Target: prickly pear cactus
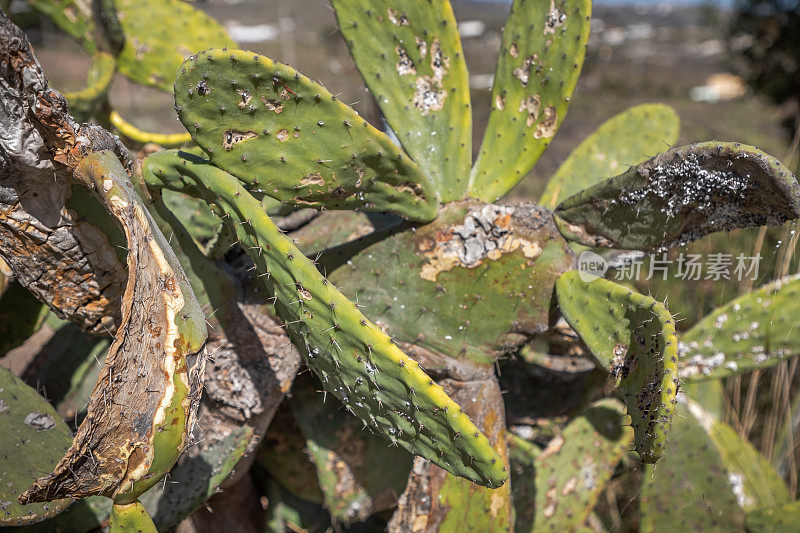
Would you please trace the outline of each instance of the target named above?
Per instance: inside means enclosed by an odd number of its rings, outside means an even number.
[[[71,499],[58,499],[40,503],[22,504],[17,499],[41,472],[52,469],[70,445],[71,432],[50,404],[35,391],[4,368],[0,368],[0,464],[0,526],[15,526],[39,522],[58,514],[70,505]]]
[[[633,431],[623,425],[624,409],[618,401],[606,398],[591,405],[584,412],[572,421],[542,449],[517,437],[511,440],[512,485],[514,489],[515,531],[572,531],[585,522],[604,486],[633,440]]]
[[[539,204],[551,210],[555,209],[560,201],[580,192],[602,180],[622,173],[629,166],[639,164],[653,155],[670,147],[677,141],[680,127],[679,119],[675,111],[663,104],[644,104],[630,108],[606,121],[576,147],[550,178],[539,200]]]
[[[427,457],[454,473],[490,486],[501,486],[507,476],[501,460],[487,439],[438,385],[423,372],[418,363],[404,354],[394,341],[361,314],[353,303],[345,298],[281,232],[264,212],[263,207],[243,186],[237,178],[206,162],[174,153],[170,165],[155,165],[149,168],[146,180],[194,193],[217,207],[252,259],[261,278],[276,302],[276,311],[303,355],[308,366],[317,374],[324,386],[365,423],[411,451]],[[459,439],[459,448],[445,446],[454,438]]]
[[[180,119],[213,164],[239,178],[255,195],[265,195],[301,206],[341,209],[392,210],[414,220],[430,220],[436,216],[438,197],[428,178],[414,162],[381,133],[323,88],[289,67],[275,63],[264,56],[239,50],[211,50],[197,55],[183,65],[175,85],[176,107]]]
[[[779,506],[788,502],[791,498],[787,487],[774,468],[749,442],[739,436],[732,427],[716,419],[695,402],[683,396],[677,410],[673,432],[663,464],[647,467],[642,495],[642,530],[647,531],[670,531],[676,528],[692,527],[698,529],[718,531],[743,530],[745,514],[760,508]]]
[[[166,91],[171,90],[177,70],[187,57],[211,46],[224,47],[236,47],[219,23],[198,9],[181,0],[113,0],[112,5],[125,38],[124,45],[118,56],[118,68],[121,73],[138,83],[153,86]]]
[[[789,491],[767,460],[723,422],[722,384],[700,380],[735,375],[791,356],[794,277],[734,300],[676,339],[675,322],[664,304],[625,287],[572,270],[582,245],[648,251],[682,245],[714,231],[784,222],[800,215],[797,180],[780,162],[749,146],[713,142],[672,149],[680,126],[673,110],[656,104],[637,106],[609,120],[575,149],[551,179],[539,205],[495,203],[531,170],[564,119],[583,61],[592,12],[590,0],[515,0],[504,30],[487,131],[473,167],[469,74],[449,2],[333,0],[340,31],[389,127],[381,133],[311,78],[263,56],[236,49],[220,25],[184,1],[101,0],[72,18],[56,8],[84,3],[36,1],[40,9],[98,53],[85,90],[69,95],[74,110],[110,125],[132,142],[198,146],[150,153],[140,165],[109,132],[66,116],[63,97],[49,88],[22,34],[0,15],[0,48],[11,58],[0,94],[26,131],[42,132],[30,153],[45,154],[44,162],[15,159],[13,176],[0,175],[0,253],[17,279],[62,317],[115,339],[93,342],[61,328],[25,372],[25,378],[47,387],[60,411],[82,421],[67,455],[40,479],[34,481],[19,503],[65,496],[86,498],[41,528],[78,531],[107,525],[116,531],[168,529],[200,507],[223,510],[224,496],[238,490],[255,457],[266,472],[247,496],[267,498],[266,530],[321,529],[359,521],[393,531],[510,531],[535,529],[603,531],[597,499],[613,477],[628,476],[640,463],[624,456],[631,443],[643,462],[664,462],[644,475],[640,510],[643,529],[728,528],[757,527],[758,513],[790,502]],[[140,131],[108,106],[107,93],[115,69],[141,84],[174,91],[176,112],[188,133],[167,136]],[[64,241],[77,256],[34,241],[35,231],[74,229],[89,224],[92,253]],[[23,208],[46,185],[67,200],[40,204],[60,217],[48,227]],[[198,407],[206,343],[212,355],[197,433],[191,431]],[[59,285],[44,275],[54,267],[81,275]],[[291,388],[302,356],[324,390],[304,376]],[[669,440],[681,372],[687,392]],[[85,279],[106,301],[81,293]],[[0,501],[0,510],[20,514],[23,507]],[[194,514],[198,530],[211,512]],[[68,306],[81,295],[81,314]],[[27,521],[46,517],[38,506]],[[15,154],[4,136],[2,153]]]
[[[421,3],[405,0],[337,0],[332,3],[344,38],[363,78],[374,95],[377,103],[407,153],[430,177],[445,202],[462,199],[467,192],[472,143],[472,119],[467,69],[455,19],[450,2],[443,0]]]
[[[678,346],[673,319],[663,304],[615,283],[599,278],[588,281],[581,279],[582,273],[572,271],[561,276],[557,282],[557,294],[559,306],[564,316],[586,344],[599,364],[608,371],[616,387],[623,396],[635,435],[635,448],[642,460],[648,463],[655,463],[662,456],[671,422],[679,386],[677,367]]]
[[[679,360],[679,371],[681,378],[688,380],[702,380],[723,378],[774,365],[797,354],[798,347],[797,330],[793,325],[797,315],[793,307],[797,305],[800,289],[800,276],[796,275],[777,280],[757,290],[739,297],[722,307],[715,310],[681,336]]]
[[[550,2],[527,0],[515,0],[506,23],[492,91],[492,109],[484,138],[470,177],[470,195],[487,202],[494,202],[503,196],[526,175],[549,144],[565,117],[583,62],[590,29],[591,0],[554,0]]]
[[[762,225],[779,225],[800,216],[800,189],[793,174],[775,158],[755,148],[737,143],[706,142],[669,150],[613,178],[604,181],[563,201],[554,212],[560,229],[567,239],[589,246],[662,251],[668,248],[687,244],[712,232]]]

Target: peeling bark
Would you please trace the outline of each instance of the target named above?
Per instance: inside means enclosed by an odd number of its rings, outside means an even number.
[[[66,101],[61,94],[50,88],[24,34],[0,11],[0,198],[0,256],[14,272],[17,279],[60,316],[74,321],[83,328],[94,333],[113,332],[120,320],[119,309],[126,278],[125,270],[102,232],[79,219],[75,213],[64,207],[72,187],[71,176],[76,165],[87,153],[107,149],[112,150],[124,160],[130,172],[133,163],[118,139],[98,126],[76,123],[68,113]]]

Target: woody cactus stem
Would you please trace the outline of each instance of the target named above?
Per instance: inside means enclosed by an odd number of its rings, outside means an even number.
[[[90,398],[88,411],[71,447],[52,473],[36,481],[19,499],[22,503],[68,497],[83,497],[95,494],[107,495],[122,505],[132,503],[168,471],[188,444],[189,434],[200,397],[205,359],[206,330],[204,316],[172,251],[132,188],[125,171],[113,153],[106,151],[89,154],[76,167],[76,177],[90,187],[123,227],[129,246],[128,260],[129,280],[122,306],[122,324],[109,351],[97,385]]]

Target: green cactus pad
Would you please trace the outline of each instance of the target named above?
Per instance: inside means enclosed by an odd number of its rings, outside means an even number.
[[[590,29],[591,0],[515,0],[509,17],[506,22],[492,92],[492,109],[478,157],[472,170],[470,195],[487,202],[493,202],[503,196],[526,175],[546,148],[565,117],[583,62]]]
[[[51,19],[56,26],[72,37],[79,41],[90,54],[94,54],[97,50],[94,20],[92,16],[92,2],[88,0],[29,0],[29,4],[37,11]]]
[[[759,508],[787,504],[792,498],[788,488],[776,470],[762,454],[746,439],[740,437],[729,424],[712,419],[699,404],[689,401],[690,409],[706,428],[725,466],[739,504],[745,512],[753,511]]]
[[[746,518],[746,528],[748,533],[795,533],[800,522],[800,502],[793,502],[782,506],[754,511],[748,514]]]
[[[695,500],[696,507],[704,507],[696,501],[698,497],[709,497],[711,492],[719,492],[717,501],[702,501],[721,515],[727,513],[733,516],[736,524],[741,522],[742,511],[747,512],[766,507],[773,507],[790,502],[792,498],[786,485],[772,465],[745,439],[739,436],[733,428],[710,415],[700,404],[684,398],[677,409],[675,426],[663,464],[656,467],[652,486],[646,485],[643,500],[643,514],[656,513],[646,519],[644,523],[661,524],[660,514],[671,496],[683,499],[670,502],[674,509],[675,503]],[[695,527],[709,524],[706,519],[712,519],[713,515],[705,517],[707,511],[702,508],[688,510],[691,521],[687,522]],[[694,447],[702,442],[705,456],[699,465],[687,464]],[[725,509],[728,503],[719,508],[713,504],[728,500],[732,496],[736,509]],[[677,513],[662,524],[676,526]],[[671,474],[677,469],[683,473],[680,479],[672,479]],[[682,490],[694,489],[688,498]],[[662,468],[668,470],[662,478],[659,472]],[[702,472],[693,472],[693,468],[702,468]],[[678,418],[687,418],[679,424]],[[676,453],[675,457],[669,455],[669,451]],[[655,507],[647,508],[652,502]]]
[[[299,426],[306,439],[308,454],[316,467],[319,485],[323,492],[325,506],[336,521],[360,522],[375,512],[391,508],[396,502],[396,496],[403,491],[413,459],[401,448],[389,447],[384,439],[362,430],[362,422],[342,411],[334,402],[323,402],[321,397],[316,391],[318,387],[317,381],[299,375],[292,387],[291,407]]]
[[[762,225],[779,225],[800,215],[800,189],[794,175],[776,159],[755,148],[737,143],[706,142],[669,150],[620,175],[597,184],[565,200],[555,212],[556,221],[564,237],[585,245],[650,251],[684,245],[713,232]]]
[[[191,236],[200,244],[209,243],[217,234],[222,222],[209,206],[204,201],[171,191],[165,191],[163,198],[166,208],[184,225]]]
[[[198,453],[190,448],[179,460],[175,466],[163,480],[141,496],[140,500],[148,510],[159,528],[166,529],[176,526],[181,520],[202,506],[204,502],[220,490],[220,485],[230,477],[253,439],[253,429],[248,426],[243,426],[224,438],[206,447]]]
[[[538,203],[549,209],[555,209],[559,201],[578,193],[602,180],[619,174],[631,167],[674,145],[678,138],[680,127],[680,119],[671,107],[661,104],[643,104],[631,108],[610,118],[574,149],[549,180]]]
[[[389,124],[410,156],[431,178],[443,202],[463,199],[467,192],[472,148],[471,134],[472,124],[468,76],[459,34],[452,8],[447,0],[420,2],[409,0],[333,0],[333,4],[342,34],[361,74]]]
[[[72,502],[68,498],[50,502],[21,505],[17,499],[38,476],[54,467],[68,448],[72,440],[69,430],[51,405],[34,390],[4,368],[0,367],[0,451],[0,526],[16,526],[38,522],[56,515],[62,511]]]
[[[292,239],[300,250],[308,257],[313,257],[326,250],[354,240],[369,234],[377,229],[386,227],[390,225],[403,223],[400,218],[392,215],[380,215],[354,211],[326,211],[320,213],[318,217],[306,225],[292,233]]]
[[[189,172],[176,178],[174,173],[152,171],[150,179],[164,178],[164,186],[192,193],[216,205],[225,215],[226,224],[233,228],[245,251],[249,254],[268,290],[276,298],[276,311],[308,365],[321,380],[325,389],[332,393],[366,424],[412,452],[430,459],[455,474],[488,486],[501,486],[507,476],[501,460],[488,440],[450,398],[377,326],[368,321],[316,268],[275,225],[264,212],[263,205],[250,195],[236,178],[207,164],[206,171],[194,178]]]
[[[727,470],[711,439],[682,402],[677,407],[669,442],[663,459],[657,465],[645,467],[640,498],[641,531],[654,533],[684,531],[696,531],[725,533],[744,530],[744,514],[737,502]]]
[[[573,420],[542,450],[518,438],[512,440],[512,483],[516,515],[515,530],[519,532],[534,531],[573,531],[584,523],[621,458],[629,448],[633,439],[633,431],[624,425],[624,410],[620,402],[612,399],[603,399],[589,406],[585,412]]]
[[[582,279],[583,273],[571,271],[561,276],[555,285],[559,308],[569,324],[579,335],[596,359],[611,375],[624,398],[635,434],[635,449],[644,462],[653,463],[662,455],[673,414],[679,384],[677,369],[677,343],[674,321],[665,306],[653,299],[602,278],[586,281]]]
[[[125,43],[118,56],[118,71],[137,83],[155,87],[167,92],[171,91],[178,69],[187,57],[209,47],[235,47],[236,43],[232,41],[220,24],[200,10],[185,2],[177,0],[114,0],[116,14],[125,37]]]
[[[468,531],[492,533],[509,531],[513,523],[511,486],[507,483],[498,488],[481,487],[453,475],[421,458],[415,458],[404,492],[399,496],[397,508],[387,528],[391,532],[424,531],[459,532]],[[495,448],[504,460],[508,461],[503,395],[496,377],[490,367],[481,371],[473,364],[473,379],[463,381],[447,378],[440,381],[443,387],[464,409],[481,430],[495,443]]]
[[[756,369],[769,367],[800,354],[800,330],[794,326],[800,307],[800,275],[795,275],[772,282],[751,293],[743,295],[715,310],[694,326],[681,337],[679,356],[679,371],[681,378],[691,381],[717,379],[749,372]]]
[[[41,327],[48,312],[48,307],[40,302],[30,291],[18,283],[12,282],[5,291],[0,294],[0,358],[6,355],[8,351],[23,344],[27,338]]]
[[[70,113],[79,121],[87,121],[99,110],[106,98],[116,67],[116,61],[113,55],[98,50],[94,55],[87,76],[86,87],[79,91],[64,93],[64,97],[68,100]]]
[[[136,501],[128,504],[113,504],[109,520],[109,533],[158,533],[157,529],[144,506],[140,502]]]
[[[573,255],[553,224],[550,213],[532,204],[507,205],[486,205],[475,202],[459,202],[446,205],[434,223],[406,232],[401,226],[395,234],[381,240],[367,236],[363,239],[330,251],[321,257],[320,263],[337,286],[400,341],[411,343],[451,357],[464,357],[480,363],[490,364],[548,327],[550,304],[555,278],[573,266]]]
[[[237,50],[208,50],[185,62],[175,84],[176,108],[181,121],[214,164],[239,178],[256,194],[264,194],[298,206],[397,212],[410,219],[426,221],[435,217],[438,209],[438,197],[429,179],[414,162],[381,133],[323,88],[291,68],[254,53]]]

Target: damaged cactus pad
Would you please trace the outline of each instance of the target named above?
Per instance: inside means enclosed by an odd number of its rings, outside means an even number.
[[[327,16],[339,26],[323,40],[336,81],[239,48],[229,34],[240,7],[170,0],[29,0],[32,8],[82,45],[92,58],[85,89],[61,95],[49,83],[24,34],[0,8],[0,209],[0,524],[50,532],[263,531],[434,533],[792,530],[798,511],[795,495],[800,399],[796,397],[800,279],[794,254],[799,227],[767,230],[800,218],[800,187],[790,167],[751,145],[712,141],[673,147],[682,135],[677,111],[658,103],[637,104],[610,117],[555,165],[551,176],[533,175],[543,187],[539,200],[505,197],[534,167],[563,124],[575,92],[592,30],[592,0],[512,0],[507,20],[464,45],[493,44],[498,55],[490,93],[475,86],[457,19],[476,9],[442,0],[332,0]],[[610,281],[631,254],[669,253],[716,245],[730,231],[736,240],[760,232],[749,250],[780,250],[758,277],[725,288],[678,313],[655,280]],[[172,92],[180,133],[151,134],[126,121],[113,104],[117,73],[138,85]],[[280,38],[262,49],[305,60],[309,52],[288,42],[283,13],[266,11],[280,23]],[[357,71],[364,78],[358,94],[341,88]],[[354,60],[339,71],[334,54],[348,52]],[[587,273],[584,252],[606,268]],[[683,305],[687,286],[671,285]],[[773,415],[761,416],[761,406],[772,402]]]

